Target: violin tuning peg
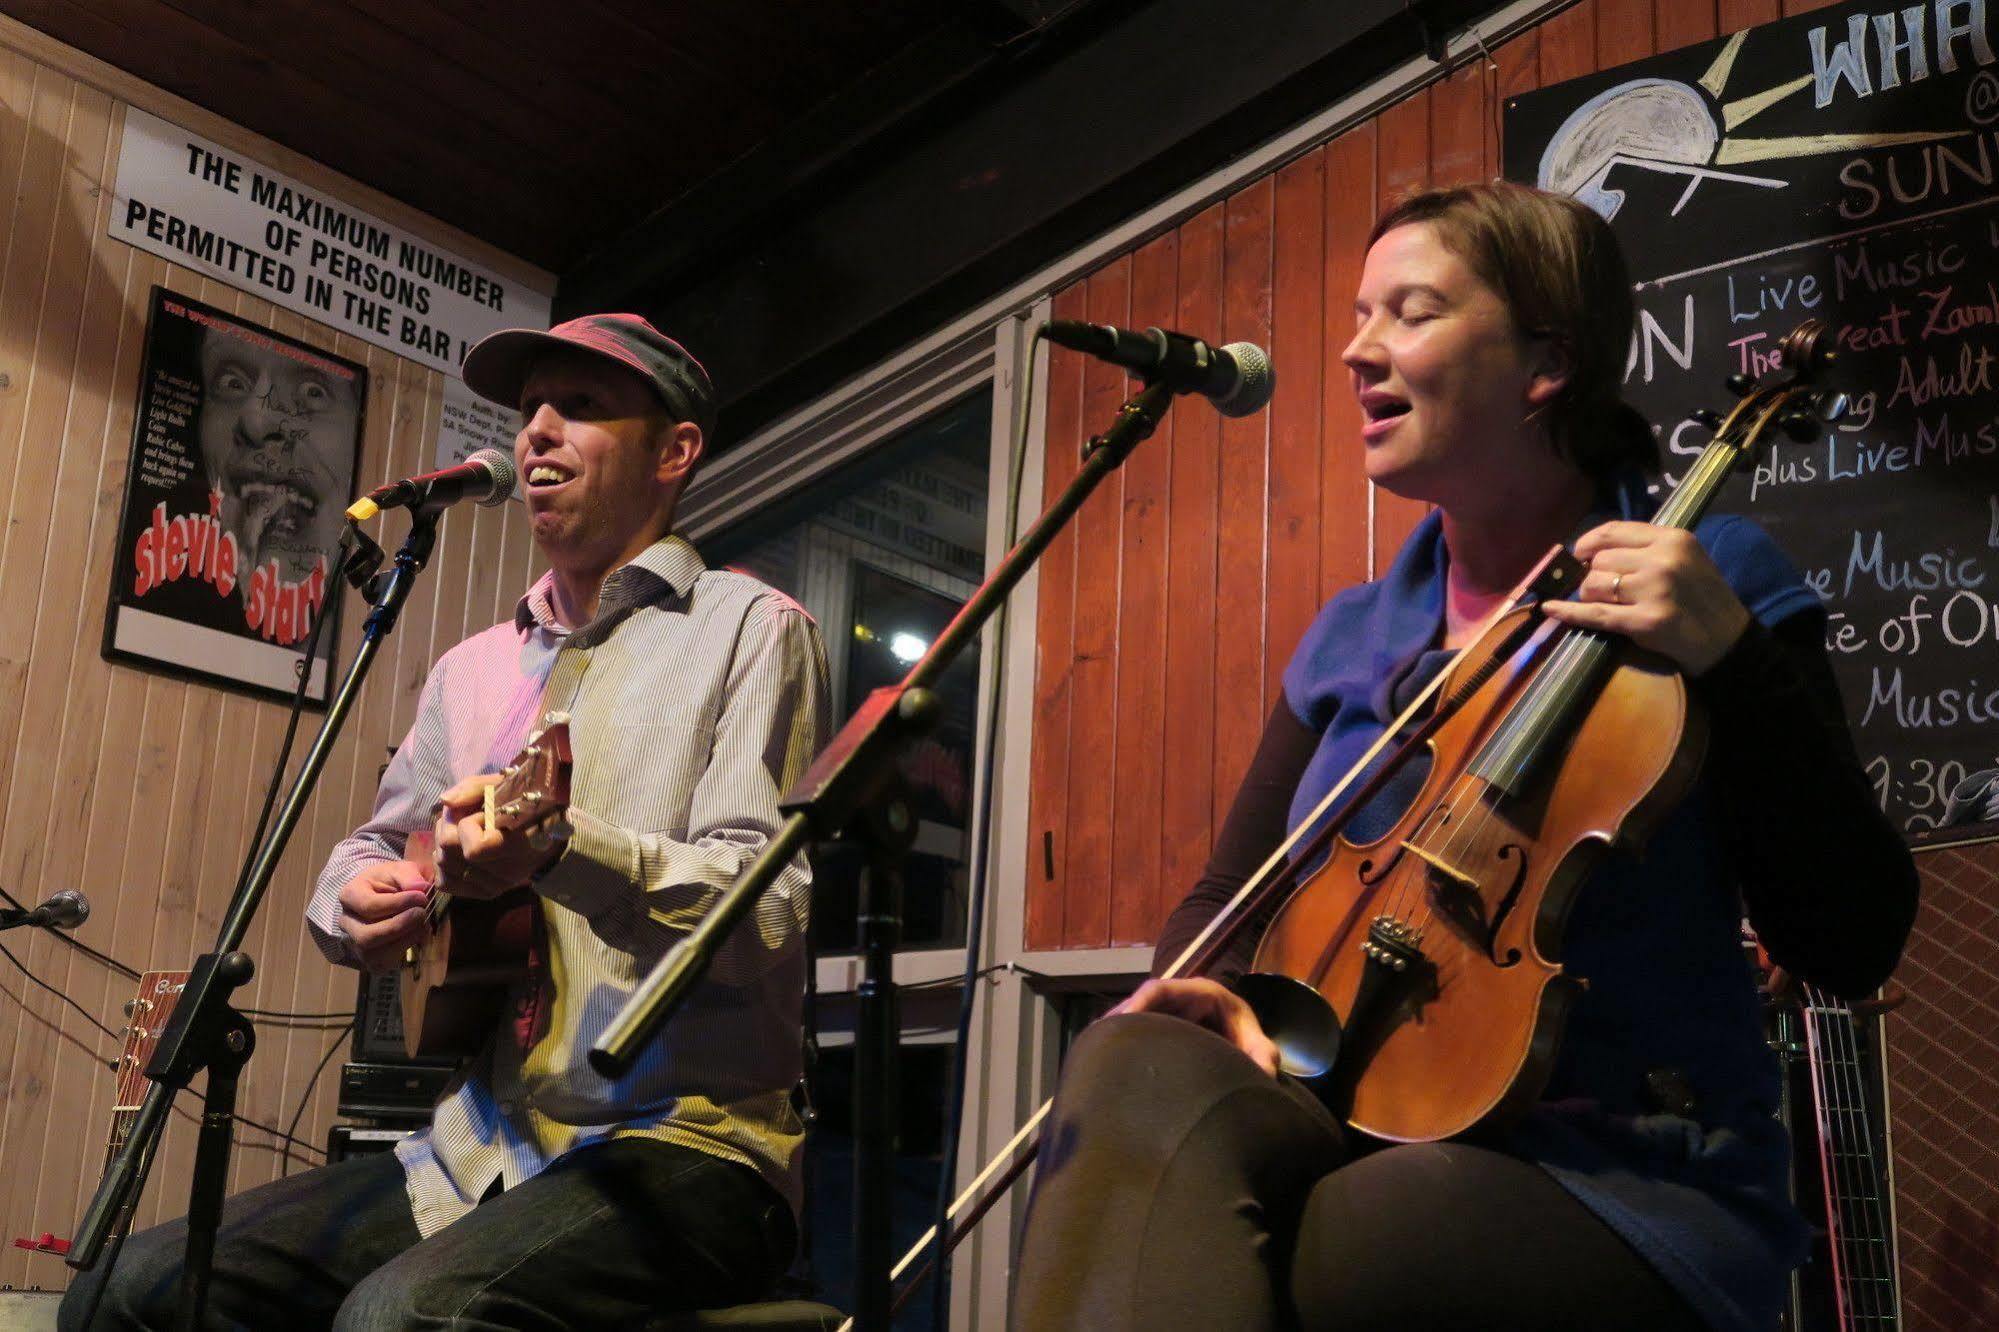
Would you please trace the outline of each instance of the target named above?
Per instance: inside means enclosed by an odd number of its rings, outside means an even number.
[[[1827,390],[1817,396],[1816,409],[1821,419],[1828,423],[1836,422],[1848,414],[1851,406],[1850,400],[1846,394],[1835,390]]]
[[[1730,375],[1724,380],[1724,384],[1727,389],[1738,397],[1746,396],[1756,388],[1756,381],[1749,375],[1739,372]]]
[[[1798,411],[1786,413],[1779,418],[1778,424],[1787,436],[1800,443],[1806,443],[1818,439],[1823,432],[1823,425],[1817,418],[1808,412]]]
[[[1690,419],[1712,432],[1718,431],[1722,425],[1723,419],[1719,413],[1710,409],[1703,408],[1694,411],[1689,414]]]

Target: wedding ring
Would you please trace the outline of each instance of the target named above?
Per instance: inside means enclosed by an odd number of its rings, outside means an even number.
[[[1612,600],[1621,604],[1620,588],[1623,574],[1619,573],[1614,575],[1610,590],[1610,596]]]

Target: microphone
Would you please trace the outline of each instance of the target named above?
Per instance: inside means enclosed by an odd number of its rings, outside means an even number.
[[[349,507],[346,515],[355,522],[367,521],[387,508],[404,507],[424,512],[436,512],[467,497],[486,507],[504,503],[514,491],[517,474],[513,459],[499,449],[481,449],[455,466],[407,478],[376,489]]]
[[[64,889],[55,893],[45,902],[31,910],[0,908],[0,930],[25,926],[46,926],[52,928],[74,929],[88,917],[89,907],[87,900],[81,892],[73,889]]]
[[[1048,341],[1133,370],[1149,381],[1164,382],[1177,393],[1201,393],[1225,416],[1237,417],[1250,415],[1266,406],[1274,393],[1274,370],[1266,351],[1249,342],[1236,342],[1216,349],[1193,336],[1153,327],[1141,333],[1113,326],[1055,319],[1042,327]]]

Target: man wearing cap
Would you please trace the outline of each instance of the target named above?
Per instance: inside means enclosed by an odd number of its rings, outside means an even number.
[[[407,836],[433,822],[442,886],[475,897],[531,882],[540,908],[534,961],[503,1022],[422,1130],[388,1154],[341,1162],[231,1198],[219,1239],[208,1317],[232,1326],[269,1327],[280,1312],[343,1328],[614,1326],[663,1311],[722,1307],[758,1298],[790,1263],[802,1129],[788,1098],[798,1076],[808,869],[801,858],[780,875],[649,1050],[615,1083],[590,1070],[584,1053],[663,952],[698,921],[779,826],[777,801],[823,744],[827,713],[824,654],[811,621],[794,602],[742,573],[712,570],[671,530],[677,500],[713,434],[713,393],[705,370],[677,344],[634,315],[592,315],[543,331],[503,330],[473,347],[462,368],[469,387],[524,414],[515,449],[534,538],[551,567],[520,601],[513,617],[451,648],[430,672],[411,729],[383,776],[371,820],[335,848],[307,911],[311,934],[332,961],[383,970],[422,936],[427,872],[404,857]],[[484,827],[482,792],[549,711],[568,712],[574,761],[567,840],[543,846]],[[178,1221],[130,1240],[94,1327],[164,1327],[171,1323],[185,1229]],[[63,1327],[82,1327],[93,1278],[82,1279],[63,1304]]]

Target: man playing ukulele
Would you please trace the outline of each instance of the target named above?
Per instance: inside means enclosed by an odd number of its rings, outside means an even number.
[[[506,1013],[423,1130],[387,1154],[344,1161],[231,1198],[220,1233],[208,1309],[223,1324],[270,1328],[279,1312],[343,1328],[620,1326],[662,1313],[755,1300],[790,1263],[802,1129],[788,1098],[797,1077],[809,871],[802,858],[787,868],[717,955],[707,977],[632,1070],[611,1082],[589,1069],[584,1053],[664,951],[701,918],[780,824],[777,801],[823,744],[827,705],[824,655],[813,623],[796,604],[746,575],[711,569],[672,529],[677,502],[713,434],[713,387],[695,359],[636,315],[592,315],[543,332],[510,329],[482,340],[463,364],[469,387],[524,414],[515,449],[534,538],[550,567],[507,620],[456,645],[431,669],[410,730],[384,775],[371,819],[334,849],[307,912],[312,936],[336,963],[390,969],[425,935],[432,872],[411,858],[410,834],[434,827],[438,887],[475,899],[531,884],[536,921],[525,977],[510,989]],[[492,827],[484,807],[495,774],[552,712],[566,713],[574,765],[562,839]],[[117,1263],[95,1327],[163,1327],[171,1324],[185,1232],[180,1221],[134,1236]],[[65,1302],[64,1327],[81,1326],[94,1276]]]

